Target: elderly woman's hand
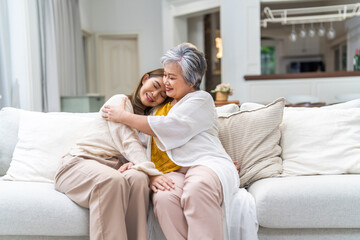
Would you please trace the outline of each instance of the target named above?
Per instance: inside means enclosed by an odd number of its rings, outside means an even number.
[[[125,105],[126,107],[126,99],[123,99],[120,105],[106,105],[102,108],[102,112],[103,112],[102,116],[105,120],[115,122],[122,122],[122,118],[125,113],[126,115]]]
[[[158,175],[156,176],[150,176],[150,188],[156,193],[160,190],[164,191],[166,190],[175,189],[175,183],[168,177],[164,175]]]

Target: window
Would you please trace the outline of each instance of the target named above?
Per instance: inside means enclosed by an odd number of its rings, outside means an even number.
[[[345,43],[343,46],[342,44],[341,57],[341,64],[342,62],[341,69],[344,71],[346,71],[347,67],[347,46]]]
[[[275,68],[276,64],[275,55],[275,47],[273,46],[262,46],[261,49],[261,74],[275,74],[276,69]]]
[[[346,43],[342,43],[335,47],[334,52],[334,70],[337,71],[346,71],[347,69],[347,45]]]

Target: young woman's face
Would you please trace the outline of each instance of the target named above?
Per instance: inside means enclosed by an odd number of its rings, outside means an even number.
[[[157,106],[165,101],[166,97],[167,98],[165,90],[165,86],[160,75],[157,77],[146,77],[142,80],[142,84],[143,84],[139,92],[140,99],[143,105],[147,106],[148,107],[153,107]]]
[[[178,64],[174,63],[169,63],[164,65],[164,76],[163,80],[165,85],[166,93],[168,97],[174,98],[176,104],[177,100],[178,101],[187,94],[195,91],[193,85],[189,85],[185,80],[182,74],[182,71]]]

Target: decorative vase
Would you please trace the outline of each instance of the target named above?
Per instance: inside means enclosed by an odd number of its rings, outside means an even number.
[[[216,93],[216,101],[227,101],[228,99],[228,97],[229,93],[227,92],[223,92],[219,91],[217,92]]]

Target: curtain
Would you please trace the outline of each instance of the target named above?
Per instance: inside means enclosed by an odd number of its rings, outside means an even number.
[[[7,0],[0,0],[0,97],[0,108],[8,106],[13,106],[12,101],[12,85],[11,69],[10,62],[11,64],[10,55],[10,49],[9,30],[9,26],[7,8],[8,10],[7,4]]]
[[[82,41],[82,32],[80,23],[79,0],[38,0],[41,47],[42,63],[43,111],[60,111],[60,96],[80,96],[86,94],[85,63]]]

